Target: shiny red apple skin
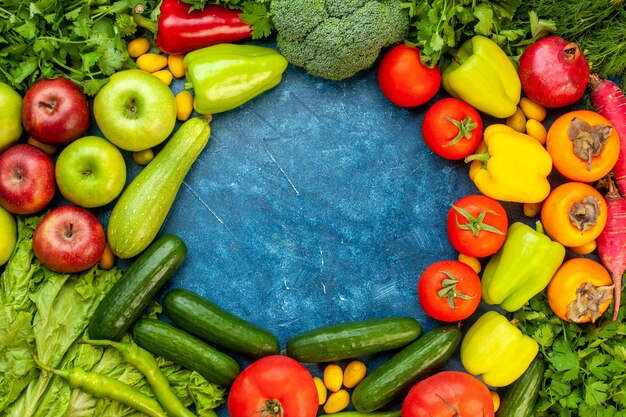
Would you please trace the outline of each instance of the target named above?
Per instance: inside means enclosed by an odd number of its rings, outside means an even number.
[[[95,265],[100,259],[105,249],[105,233],[102,225],[96,216],[86,209],[71,205],[65,205],[56,208],[46,214],[35,230],[33,236],[33,250],[35,255],[46,268],[62,273],[74,273],[83,271]]]
[[[60,77],[53,79],[42,79],[31,86],[24,96],[22,110],[22,122],[27,133],[35,139],[43,143],[58,146],[65,145],[82,136],[89,126],[90,122],[90,110],[88,101],[86,96],[79,87],[67,78]]]
[[[56,191],[55,168],[53,159],[41,149],[32,145],[23,143],[12,146],[0,154],[0,205],[10,212],[19,215],[28,215],[36,213],[44,209],[54,197]]]

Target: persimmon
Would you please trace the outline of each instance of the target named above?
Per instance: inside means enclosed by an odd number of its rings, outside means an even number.
[[[594,322],[607,310],[613,297],[613,290],[612,279],[609,273],[603,265],[589,258],[572,258],[561,265],[551,280],[547,288],[548,305],[557,316],[566,321],[578,323]]]
[[[620,145],[618,133],[608,119],[595,112],[587,110],[577,110],[566,113],[553,122],[548,131],[546,141],[546,147],[552,158],[553,164],[557,171],[570,180],[588,183],[595,181],[607,175],[616,163],[619,155]]]
[[[607,209],[606,202],[602,194],[589,184],[578,182],[566,182],[553,189],[543,203],[541,210],[541,220],[545,232],[554,240],[567,247],[579,247],[595,240],[605,227],[607,219]]]

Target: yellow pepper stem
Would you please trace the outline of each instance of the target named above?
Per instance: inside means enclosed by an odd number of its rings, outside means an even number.
[[[482,162],[483,166],[486,165],[491,156],[488,152],[484,152],[484,153],[473,154],[468,156],[464,159],[465,163],[468,163],[474,161],[478,161]]]

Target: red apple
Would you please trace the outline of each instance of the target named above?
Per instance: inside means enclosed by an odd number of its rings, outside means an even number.
[[[47,213],[35,230],[33,236],[33,252],[43,265],[52,270],[63,273],[73,273],[83,271],[95,265],[100,259],[105,249],[105,233],[102,225],[96,216],[86,209],[70,205],[63,205]]]
[[[46,207],[55,195],[56,188],[54,163],[51,157],[38,147],[24,143],[10,147],[0,155],[0,204],[7,210],[15,214],[26,215],[38,212]]]
[[[22,108],[22,122],[27,133],[40,142],[52,145],[64,145],[80,137],[88,129],[90,121],[90,110],[86,96],[79,87],[67,78],[60,77],[53,79],[44,79],[37,82],[29,88],[24,96]]]

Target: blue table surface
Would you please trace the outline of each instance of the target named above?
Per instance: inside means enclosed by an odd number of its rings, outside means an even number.
[[[447,95],[442,91],[426,105],[409,109],[398,107],[387,100],[378,89],[376,67],[339,82],[314,77],[290,64],[279,85],[236,109],[213,115],[211,139],[184,180],[160,234],[172,233],[181,237],[189,247],[186,261],[158,296],[173,288],[188,288],[231,312],[276,334],[283,349],[287,340],[302,332],[324,325],[388,316],[409,316],[418,319],[425,332],[442,324],[425,315],[418,302],[416,287],[421,271],[432,262],[458,257],[446,236],[446,216],[451,204],[466,195],[479,193],[468,175],[468,166],[462,161],[448,161],[431,152],[420,137],[424,111],[435,101]],[[521,204],[505,203],[511,222],[535,223],[523,216]],[[372,370],[392,354],[386,353],[363,358]],[[125,152],[130,180],[142,169]],[[105,226],[113,203],[97,211]],[[462,369],[457,354],[443,369]],[[481,305],[478,312],[462,326],[465,330],[487,306]],[[313,375],[321,375],[322,365],[308,364]],[[184,80],[175,80],[172,90],[179,92]],[[220,416],[228,415],[224,405],[217,410]],[[250,360],[236,356],[243,368]],[[94,121],[90,134],[100,134]],[[485,116],[486,124],[497,121]]]

